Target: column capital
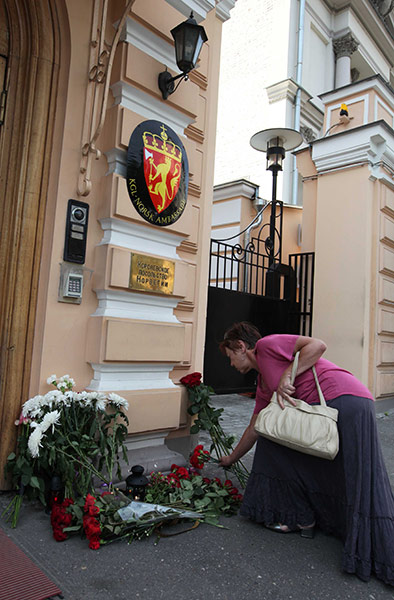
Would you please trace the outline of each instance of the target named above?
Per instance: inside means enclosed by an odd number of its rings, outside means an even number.
[[[336,58],[336,59],[340,58],[344,56],[350,56],[358,49],[359,43],[353,35],[354,34],[350,33],[350,32],[339,38],[333,39],[333,48]]]

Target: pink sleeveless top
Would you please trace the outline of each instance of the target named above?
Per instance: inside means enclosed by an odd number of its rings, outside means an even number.
[[[273,393],[277,388],[281,376],[293,358],[294,348],[299,335],[275,334],[260,339],[255,346],[255,352],[259,370],[254,415],[267,406]],[[349,395],[373,399],[369,390],[352,374],[325,359],[320,358],[315,365],[319,381],[324,396],[327,402],[342,395]],[[293,397],[302,399],[310,404],[319,403],[319,399],[312,370],[308,370],[297,377],[294,383],[296,390]]]

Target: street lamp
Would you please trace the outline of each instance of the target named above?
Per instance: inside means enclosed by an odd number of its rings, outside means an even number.
[[[172,35],[175,43],[176,63],[181,73],[173,78],[167,70],[159,73],[158,84],[164,100],[175,91],[183,79],[187,80],[189,72],[195,68],[202,46],[208,39],[205,31],[203,27],[198,25],[193,16],[193,10],[189,18],[171,30]],[[174,82],[180,78],[179,84],[175,87]]]
[[[268,252],[269,260],[269,267],[272,268],[274,262],[275,252],[275,230],[276,208],[277,177],[278,171],[282,171],[282,164],[285,157],[285,152],[293,149],[299,146],[302,142],[302,136],[298,131],[288,128],[274,128],[261,131],[253,135],[250,140],[251,147],[259,151],[266,152],[267,165],[266,169],[272,171],[272,199],[269,237],[264,241]]]

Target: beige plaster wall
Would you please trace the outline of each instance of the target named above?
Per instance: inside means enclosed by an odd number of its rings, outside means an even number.
[[[368,167],[364,167],[319,177],[317,189],[318,197],[316,217],[316,239],[313,335],[322,339],[328,344],[327,358],[349,370],[367,384],[365,365],[368,359],[369,343],[368,332],[371,308],[371,253],[373,229],[373,183],[368,180]]]
[[[70,62],[64,90],[65,114],[59,151],[59,176],[51,181],[54,194],[48,201],[48,226],[45,232],[45,252],[41,267],[48,270],[48,284],[42,279],[40,311],[37,319],[40,329],[34,351],[35,370],[31,385],[31,395],[49,390],[45,380],[51,374],[61,375],[68,373],[76,380],[78,389],[83,389],[98,381],[95,369],[123,366],[131,378],[126,389],[115,390],[129,400],[130,433],[162,430],[187,431],[186,394],[177,384],[180,377],[191,371],[202,371],[205,334],[206,290],[208,275],[208,241],[210,233],[214,154],[217,108],[217,92],[222,22],[213,9],[202,23],[209,38],[202,51],[198,70],[165,102],[156,84],[158,75],[165,67],[161,62],[130,43],[120,42],[115,55],[111,84],[119,82],[145,94],[146,102],[141,114],[110,92],[105,124],[96,146],[103,152],[115,152],[124,157],[132,130],[145,119],[159,119],[157,110],[163,109],[163,122],[168,114],[187,124],[181,136],[189,158],[190,180],[187,208],[181,218],[169,227],[155,227],[143,220],[132,205],[127,193],[124,176],[104,155],[92,162],[92,187],[88,196],[79,196],[78,187],[83,162],[81,148],[89,140],[89,106],[94,105],[94,94],[100,96],[103,89],[88,81],[88,73],[92,63],[91,29],[93,1],[66,0],[67,21],[63,26],[70,29],[69,51]],[[86,201],[90,208],[85,281],[81,305],[58,302],[58,289],[64,242],[67,202],[69,198]],[[170,253],[175,264],[174,290],[169,308],[160,294],[131,291],[128,285],[133,236],[132,231],[141,232],[147,250],[138,252],[160,259]],[[164,0],[136,0],[129,18],[156,38],[157,44],[173,45],[170,30],[186,18]],[[119,295],[127,307],[127,317],[112,316],[109,307],[98,310],[98,293]],[[129,246],[105,241],[104,223],[124,224]],[[121,17],[125,3],[119,0],[109,2],[106,40],[113,40],[114,24]],[[134,371],[142,363],[153,376],[145,388],[142,382],[133,383]],[[149,304],[149,296],[158,303],[157,314],[145,319],[140,309]],[[156,371],[168,364],[168,377],[161,388]],[[98,114],[100,102],[93,109]],[[150,235],[155,241],[149,245]],[[128,303],[128,294],[134,298]]]

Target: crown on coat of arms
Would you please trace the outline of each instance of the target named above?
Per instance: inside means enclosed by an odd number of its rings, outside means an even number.
[[[149,132],[144,132],[142,136],[143,138],[144,147],[150,150],[153,150],[174,159],[180,163],[182,159],[182,152],[181,148],[168,138],[167,131],[164,125],[161,126],[162,131],[160,135]]]

